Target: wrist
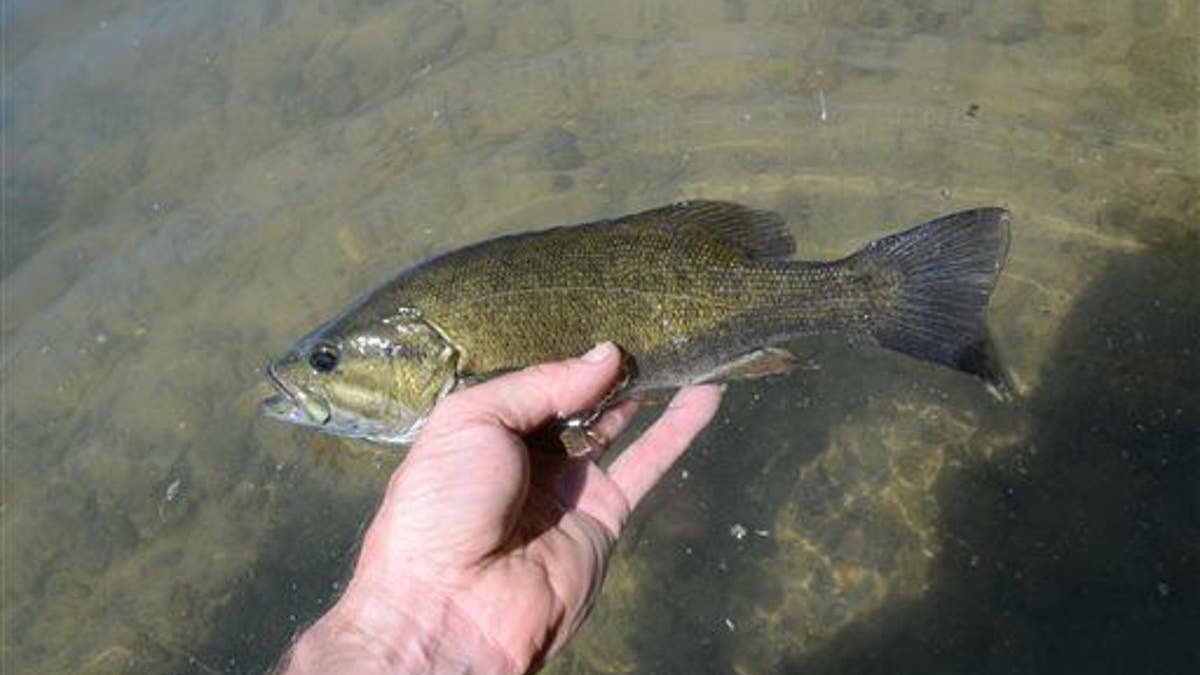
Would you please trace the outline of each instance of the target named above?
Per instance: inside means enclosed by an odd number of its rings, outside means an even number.
[[[446,600],[431,596],[427,588],[420,594],[407,594],[411,601],[401,603],[391,588],[377,592],[360,584],[352,583],[346,593],[328,613],[301,634],[279,669],[280,673],[295,675],[303,673],[337,673],[341,675],[427,673],[434,675],[519,674],[528,669],[529,663],[519,664],[496,646]]]

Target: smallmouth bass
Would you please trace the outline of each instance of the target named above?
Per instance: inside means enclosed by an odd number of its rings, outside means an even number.
[[[1002,208],[980,208],[951,214],[875,241],[843,259],[823,261],[792,260],[796,245],[780,216],[729,202],[686,201],[615,219],[500,237],[440,255],[403,271],[306,336],[267,366],[266,376],[278,392],[262,403],[267,415],[336,434],[393,444],[411,442],[434,404],[452,390],[517,368],[580,354],[599,341],[611,340],[624,350],[632,371],[620,395],[703,382],[727,381],[788,371],[796,360],[775,345],[801,336],[832,333],[863,337],[913,357],[955,368],[1000,383],[987,360],[986,307],[1008,251],[1010,213]]]

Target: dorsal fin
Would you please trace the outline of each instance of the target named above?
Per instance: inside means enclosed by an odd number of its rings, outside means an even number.
[[[676,229],[681,232],[716,239],[742,252],[750,259],[774,259],[791,257],[795,252],[795,242],[782,217],[772,212],[754,209],[732,202],[696,200],[678,202],[609,221],[613,225],[666,227]]]

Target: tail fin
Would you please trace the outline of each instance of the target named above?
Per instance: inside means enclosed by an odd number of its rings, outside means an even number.
[[[980,208],[944,216],[911,229],[873,242],[852,256],[849,262],[868,273],[899,279],[897,295],[889,314],[877,318],[870,331],[880,344],[914,357],[939,363],[973,374],[985,380],[1002,396],[1012,392],[1011,384],[1000,367],[985,322],[986,306],[1008,252],[1010,212],[1001,208]]]

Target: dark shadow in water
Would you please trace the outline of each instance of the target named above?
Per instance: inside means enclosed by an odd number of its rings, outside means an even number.
[[[1194,279],[1200,248],[1195,232],[1182,232],[1139,253],[1117,255],[1102,269],[1065,322],[1055,351],[1046,363],[1039,390],[1026,401],[1033,429],[1027,444],[943,473],[937,491],[941,544],[928,592],[916,601],[898,601],[852,624],[818,652],[797,656],[781,670],[788,673],[1182,673],[1200,670],[1200,420],[1200,288]]]
[[[642,505],[623,546],[636,548],[635,558],[649,568],[643,572],[654,582],[642,591],[659,597],[646,597],[635,630],[622,629],[616,639],[628,639],[636,653],[637,673],[731,673],[733,643],[720,617],[728,616],[733,594],[770,592],[759,588],[742,588],[739,567],[745,556],[764,556],[773,543],[750,532],[740,543],[729,531],[736,524],[751,530],[770,528],[779,505],[791,500],[798,470],[814,461],[828,444],[829,420],[861,405],[870,375],[877,372],[870,364],[862,368],[863,350],[850,349],[841,339],[799,341],[788,348],[811,365],[792,376],[729,385],[719,415],[700,442],[682,459],[677,470]],[[855,393],[836,401],[818,394],[835,387],[835,381]],[[878,349],[865,352],[867,361],[891,358]],[[597,665],[586,662],[568,672],[593,672]],[[687,471],[690,478],[681,481],[679,471]]]
[[[336,600],[356,558],[363,533],[375,508],[390,469],[369,467],[369,458],[329,456],[335,452],[347,452],[338,446],[317,451],[304,444],[297,464],[285,470],[291,474],[278,478],[279,503],[269,513],[279,521],[272,524],[270,537],[261,544],[257,565],[230,590],[229,603],[214,623],[213,631],[193,653],[196,662],[174,672],[246,674],[268,672],[284,652],[299,629],[315,620]],[[377,473],[378,489],[346,488],[345,480],[356,483],[355,474]]]
[[[847,506],[856,491],[876,483],[877,463],[886,450],[870,446],[846,454],[837,469],[822,469],[798,491],[797,478],[834,442],[829,431],[865,417],[873,419],[879,402],[908,397],[950,399],[969,409],[1009,409],[989,395],[980,381],[948,369],[904,357],[872,344],[853,344],[838,336],[798,340],[787,347],[809,365],[791,376],[729,386],[719,419],[679,464],[691,477],[682,482],[674,472],[640,510],[625,546],[633,546],[646,578],[655,581],[641,592],[656,594],[660,600],[646,598],[635,629],[623,629],[614,639],[627,639],[636,653],[637,673],[730,673],[749,653],[738,643],[747,629],[724,621],[745,617],[747,604],[772,607],[784,591],[779,576],[787,571],[766,561],[780,561],[774,529],[793,526],[778,517],[782,505],[793,503],[797,517],[798,534],[835,553],[843,544],[844,529],[869,514]],[[863,564],[886,575],[899,574],[895,542],[872,539],[870,549],[856,552]],[[854,600],[821,596],[810,607],[817,615],[794,617],[797,625],[816,620],[818,614],[839,615]],[[977,353],[981,359],[997,359],[989,343]],[[571,672],[593,672],[598,665],[585,661]]]

